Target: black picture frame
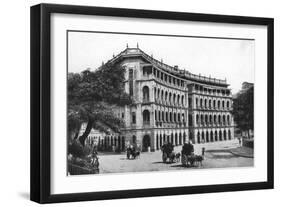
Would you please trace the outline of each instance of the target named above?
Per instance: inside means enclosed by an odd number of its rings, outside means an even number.
[[[143,10],[112,8],[47,4],[40,4],[31,7],[31,34],[30,38],[31,46],[31,56],[30,58],[31,66],[31,149],[30,155],[31,165],[30,184],[31,200],[36,202],[43,203],[79,201],[127,198],[155,196],[161,196],[187,194],[248,190],[265,189],[272,189],[274,186],[274,150],[273,144],[274,120],[274,80],[273,62],[274,42],[274,20],[270,18],[203,14],[161,11]],[[267,57],[268,61],[267,66],[268,81],[267,88],[267,111],[268,116],[267,123],[267,182],[255,182],[232,184],[212,185],[177,187],[145,189],[114,191],[77,193],[71,194],[58,194],[52,195],[50,192],[50,149],[51,145],[50,140],[51,121],[50,106],[51,101],[50,90],[51,87],[50,82],[51,77],[50,70],[50,46],[50,15],[53,13],[61,13],[91,15],[122,17],[147,18],[167,20],[176,20],[200,22],[210,22],[255,25],[262,25],[267,26],[267,39],[268,43],[267,52]]]

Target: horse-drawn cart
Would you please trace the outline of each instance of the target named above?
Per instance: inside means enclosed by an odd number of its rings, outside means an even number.
[[[134,147],[128,147],[126,151],[127,151],[127,159],[132,159],[130,158],[135,159],[140,157],[140,151],[135,149]]]
[[[174,162],[175,158],[175,153],[173,152],[169,153],[163,152],[162,157],[163,162],[166,163],[167,161],[168,159],[169,161],[170,162]]]
[[[174,152],[173,153],[174,147],[171,143],[166,143],[168,144],[164,144],[161,149],[162,151],[162,160],[165,164],[169,159],[169,162],[174,162],[176,156]]]
[[[182,154],[181,157],[181,161],[183,166],[187,167],[196,166],[200,166],[198,165],[202,166],[202,161],[204,160],[204,156],[202,155],[196,155],[193,153],[190,155]]]

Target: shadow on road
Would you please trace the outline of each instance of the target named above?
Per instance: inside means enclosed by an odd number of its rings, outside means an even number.
[[[158,162],[152,162],[152,164],[164,164],[164,162],[160,161]],[[166,164],[167,164],[167,163],[166,162]]]
[[[172,165],[171,167],[175,168],[176,167],[185,167],[181,164],[177,164],[179,165]]]

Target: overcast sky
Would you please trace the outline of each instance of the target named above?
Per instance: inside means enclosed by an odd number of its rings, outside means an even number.
[[[153,54],[154,58],[161,60],[165,63],[172,66],[177,65],[181,69],[185,69],[194,74],[200,74],[209,77],[209,76],[222,79],[227,79],[227,83],[229,83],[233,93],[237,92],[241,87],[242,82],[246,81],[250,82],[254,82],[254,40],[219,39],[209,38],[180,37],[162,36],[140,35],[115,34],[101,33],[69,32],[68,41],[68,50],[69,72],[80,72],[88,68],[94,70],[100,66],[103,60],[105,62],[112,58],[114,53],[116,55],[126,48],[126,43],[131,47],[136,47],[138,42],[140,48],[149,55]]]

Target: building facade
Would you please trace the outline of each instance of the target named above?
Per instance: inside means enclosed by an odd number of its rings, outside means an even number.
[[[138,48],[128,48],[128,47],[118,55],[113,57],[108,63],[119,64],[126,68],[125,79],[125,91],[134,99],[134,104],[120,108],[116,112],[120,118],[124,119],[125,125],[120,135],[113,137],[113,140],[117,139],[117,141],[112,143],[122,150],[125,149],[125,145],[130,144],[137,146],[143,151],[152,151],[159,150],[165,141],[172,142],[175,146],[182,145],[186,140],[191,140],[195,143],[214,142],[233,139],[234,135],[234,127],[233,118],[231,113],[232,107],[232,96],[226,80],[221,80],[192,74],[185,70],[181,70],[176,66],[172,67],[160,61],[155,59]]]

